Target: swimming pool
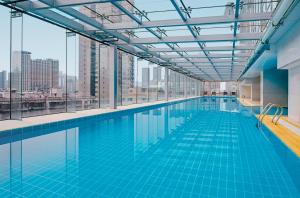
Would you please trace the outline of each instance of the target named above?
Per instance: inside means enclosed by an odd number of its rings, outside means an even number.
[[[167,105],[160,105],[64,122],[32,127],[26,129],[1,132],[0,143],[0,197],[229,197],[289,197],[294,198],[299,196],[299,159],[292,153],[265,128],[261,131],[256,128],[256,119],[250,111],[239,104],[235,98],[227,97],[204,97],[196,99],[188,100]]]

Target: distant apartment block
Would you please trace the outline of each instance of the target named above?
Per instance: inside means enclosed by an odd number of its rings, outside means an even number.
[[[13,69],[11,73],[12,83],[12,88],[18,89],[18,82],[22,82],[22,91],[45,91],[54,88],[59,88],[59,61],[52,59],[31,59],[31,52],[25,51],[19,52],[21,51],[14,51],[12,55],[12,67]],[[20,70],[22,70],[22,76],[20,76]]]
[[[4,70],[0,72],[0,89],[3,89],[7,88],[7,72]]]
[[[106,46],[84,37],[80,36],[79,41],[79,95],[82,97],[94,97],[109,98],[110,82],[110,75],[112,74],[113,64],[113,56],[114,58],[113,50]],[[94,4],[81,9],[80,11],[85,14],[89,16],[97,19],[101,22],[105,23],[109,23],[122,22],[129,21],[128,17],[122,16],[120,11],[116,8],[110,4],[100,3],[102,4]],[[123,86],[118,88],[119,92],[122,91],[122,93],[129,93],[130,89],[134,87],[134,60],[132,55],[127,54],[123,52],[119,52],[118,60],[119,64],[118,73],[119,81],[122,81],[122,85]],[[107,20],[102,21],[101,17],[108,15],[119,15],[117,16],[112,16]],[[118,83],[120,87],[121,83]]]

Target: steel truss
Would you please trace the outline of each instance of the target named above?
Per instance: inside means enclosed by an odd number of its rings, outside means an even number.
[[[228,7],[233,10],[234,14],[230,15],[205,17],[192,17],[186,5],[180,0],[170,0],[170,1],[180,18],[151,21],[146,14],[141,11],[128,1],[120,0],[11,0],[2,0],[4,3],[17,8],[23,11],[46,19],[54,23],[80,33],[86,36],[105,43],[116,46],[122,50],[148,60],[155,63],[175,70],[185,74],[188,74],[197,79],[214,81],[217,80],[236,80],[256,46],[263,36],[263,32],[239,32],[239,24],[242,23],[266,21],[270,20],[274,10],[252,14],[245,12],[241,13],[242,5],[241,0],[237,0]],[[122,14],[127,16],[132,21],[120,23],[103,23],[96,19],[88,16],[74,7],[87,6],[98,3],[96,4],[109,3],[119,10]],[[200,34],[198,27],[216,24],[232,24],[232,34],[212,34],[208,35]],[[173,28],[180,27],[186,28],[188,34],[180,36],[168,36],[168,31],[163,28]],[[140,38],[136,36],[134,31],[138,29],[144,29],[154,36]],[[124,6],[124,2],[128,4],[137,11],[133,12]],[[183,47],[182,44],[196,44],[187,48],[187,46]],[[167,47],[156,47],[162,44]],[[225,43],[221,45],[215,45],[215,43]]]

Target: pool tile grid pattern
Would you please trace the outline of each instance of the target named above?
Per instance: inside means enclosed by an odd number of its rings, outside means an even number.
[[[35,138],[15,142],[11,145],[0,145],[0,155],[10,146],[14,159],[12,164],[3,158],[0,170],[0,197],[162,197],[274,197],[299,197],[299,194],[272,145],[264,134],[257,131],[255,125],[256,121],[253,116],[237,112],[230,112],[234,104],[228,105],[228,111],[221,111],[217,113],[218,108],[202,101],[197,107],[201,110],[190,111],[183,114],[184,107],[178,105],[172,109],[168,109],[169,115],[167,124],[171,127],[164,127],[160,120],[167,110],[163,109],[161,116],[153,117],[156,113],[152,110],[145,112],[114,119],[104,120],[93,125],[88,122],[79,126]],[[51,144],[51,138],[66,137],[66,149],[57,150],[55,156],[43,157],[44,151],[48,149]],[[153,135],[161,132],[165,134],[163,138],[158,135]],[[22,147],[22,155],[18,152]],[[38,148],[32,152],[32,147]],[[134,135],[132,131],[138,131]],[[142,126],[137,125],[142,122]]]

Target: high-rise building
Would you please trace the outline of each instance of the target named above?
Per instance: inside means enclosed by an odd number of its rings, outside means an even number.
[[[52,88],[59,88],[59,62],[58,60],[48,59],[42,60],[44,59],[34,59],[36,60],[32,60],[32,64],[31,66],[32,70],[31,74],[31,78],[26,78],[25,80],[27,79],[29,85],[27,89],[24,90],[48,90]]]
[[[28,90],[30,82],[29,82],[31,71],[31,52],[25,51],[13,51],[12,54],[12,58],[11,71],[9,77],[9,85],[12,90],[21,91],[21,89],[24,90]]]
[[[12,68],[11,77],[12,89],[20,90],[21,86],[20,82],[22,81],[22,91],[44,91],[48,90],[52,88],[59,88],[59,61],[52,59],[31,59],[31,52],[25,51],[14,51],[12,57]]]
[[[4,70],[0,72],[0,89],[5,89],[7,85],[6,82],[7,84],[7,72]]]
[[[89,39],[82,36],[80,36],[79,41],[79,93],[80,97],[99,97],[99,95],[104,99],[108,100],[110,92],[110,77],[112,73],[114,56],[114,52],[111,48]],[[98,19],[102,23],[112,23],[129,21],[129,18],[121,14],[119,10],[112,5],[108,3],[102,3],[98,4],[94,4],[81,9],[80,11],[88,16]],[[118,72],[119,80],[122,80],[122,86],[117,89],[123,93],[129,92],[130,88],[134,87],[134,60],[132,55],[127,54],[123,52],[119,52],[119,68]],[[123,6],[128,8],[129,5],[124,2],[120,2]],[[107,21],[102,18],[109,15],[114,15],[112,16],[106,17]]]
[[[142,68],[142,88],[147,88],[149,85],[149,68]]]
[[[162,68],[160,67],[154,67],[153,70],[153,80],[156,81],[161,81],[162,77],[161,79]]]

